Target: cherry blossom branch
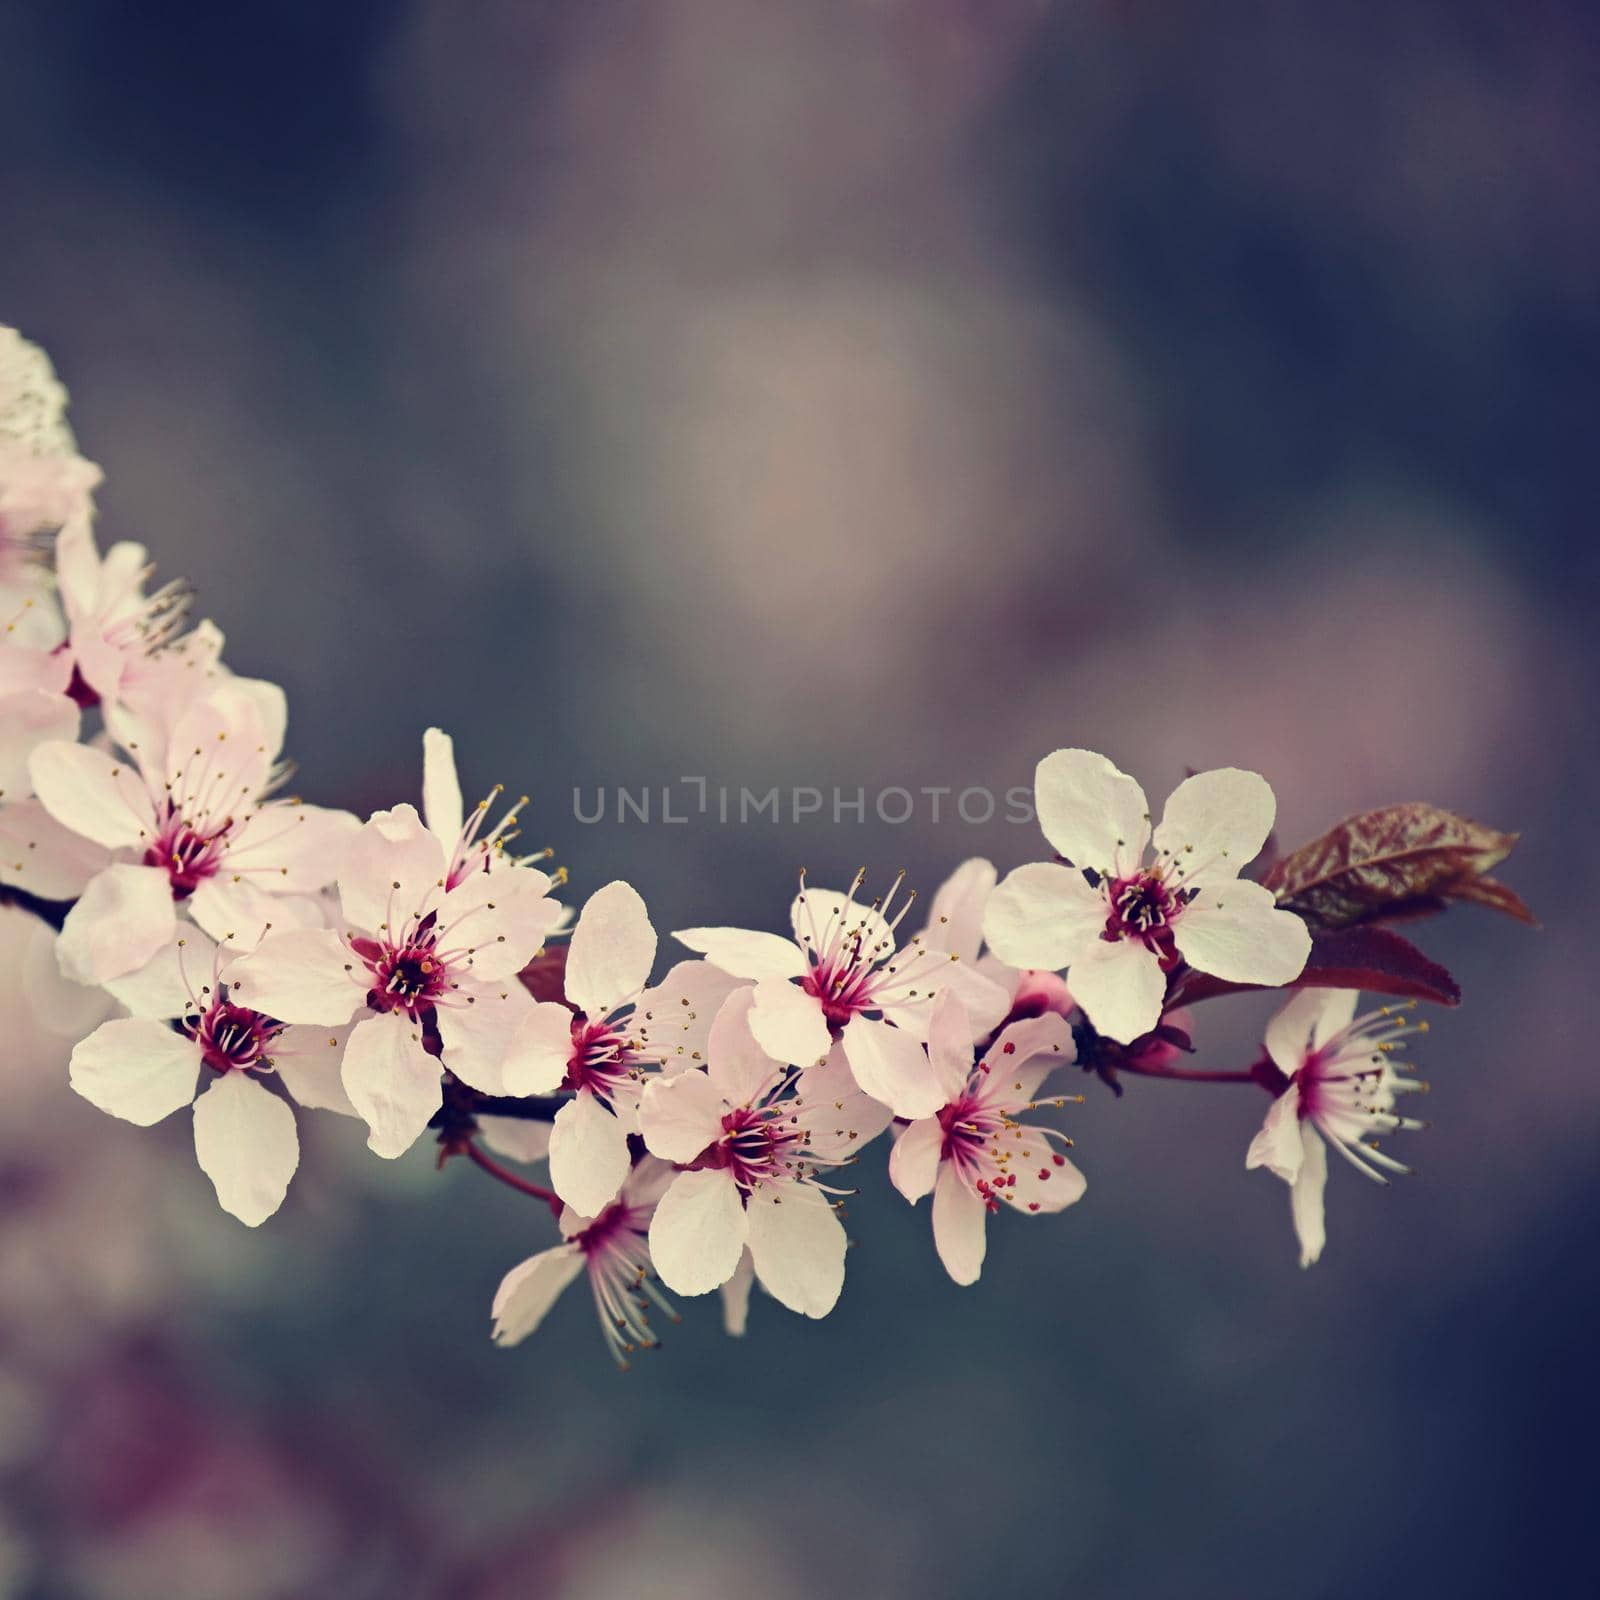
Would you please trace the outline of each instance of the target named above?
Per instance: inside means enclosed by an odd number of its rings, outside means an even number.
[[[1197,1083],[1253,1083],[1275,1095],[1280,1094],[1288,1081],[1270,1058],[1263,1056],[1249,1068],[1232,1070],[1191,1069],[1155,1064],[1142,1064],[1128,1060],[1117,1064],[1117,1072],[1150,1078]]]
[[[480,1169],[503,1184],[528,1196],[543,1201],[559,1219],[564,1204],[555,1193],[512,1172],[488,1155],[473,1141],[469,1141],[459,1149]]]

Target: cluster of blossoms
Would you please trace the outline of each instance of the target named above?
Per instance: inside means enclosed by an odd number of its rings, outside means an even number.
[[[119,542],[102,554],[92,533],[97,470],[79,457],[64,418],[65,397],[40,351],[0,331],[0,600],[11,620],[0,648],[0,891],[51,923],[59,980],[39,989],[72,1014],[71,1086],[100,1109],[144,1127],[192,1105],[195,1155],[225,1211],[254,1227],[280,1208],[300,1157],[294,1107],[360,1119],[374,1155],[395,1160],[431,1134],[440,1164],[460,1157],[552,1211],[559,1240],[512,1268],[492,1301],[493,1338],[512,1345],[535,1331],[564,1287],[586,1274],[608,1347],[619,1361],[656,1342],[651,1312],[676,1317],[672,1301],[719,1291],[728,1330],[743,1331],[753,1284],[801,1316],[824,1317],[842,1294],[849,1242],[840,1213],[862,1159],[885,1159],[891,1185],[913,1206],[928,1196],[936,1255],[958,1285],[980,1277],[990,1215],[1060,1213],[1087,1190],[1058,1114],[1081,1098],[1065,1086],[1090,1074],[1119,1090],[1123,1075],[1259,1084],[1273,1099],[1245,1158],[1286,1182],[1303,1265],[1322,1254],[1328,1146],[1378,1182],[1404,1169],[1375,1140],[1419,1125],[1393,1109],[1415,1083],[1396,1056],[1416,1001],[1357,1016],[1359,963],[1316,964],[1317,904],[1241,874],[1268,847],[1276,805],[1264,778],[1231,768],[1194,774],[1173,791],[1156,826],[1140,784],[1096,753],[1059,749],[1038,764],[1035,806],[1053,858],[999,875],[981,858],[960,865],[919,918],[899,876],[874,898],[862,871],[842,890],[798,883],[787,932],[691,927],[671,935],[686,954],[657,978],[658,936],[642,897],[623,881],[599,887],[572,916],[557,897],[566,879],[516,851],[518,805],[464,804],[449,736],[425,732],[419,797],[362,818],[285,796],[283,693],[228,669],[215,627],[190,624],[183,586],[153,587],[143,547]],[[1238,1072],[1188,1070],[1190,1008],[1215,993],[1293,987],[1266,1029],[1262,1059]],[[1467,897],[1465,867],[1427,892]],[[1379,987],[1398,995],[1392,955]]]

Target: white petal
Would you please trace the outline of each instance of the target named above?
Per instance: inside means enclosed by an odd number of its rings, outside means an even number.
[[[1320,1259],[1326,1243],[1324,1195],[1327,1171],[1326,1147],[1309,1122],[1302,1124],[1304,1156],[1299,1175],[1291,1191],[1291,1215],[1301,1252],[1300,1261],[1302,1268],[1308,1267]]]
[[[11,1003],[23,1014],[23,1041],[29,1039],[28,1018],[59,1041],[71,1043],[82,1039],[114,1010],[113,1000],[103,988],[72,982],[62,974],[56,952],[57,934],[35,916],[16,907],[4,908],[4,927],[21,950],[14,948],[0,957],[7,962],[13,1000],[0,999],[0,1017]],[[58,1063],[59,1051],[52,1051],[52,1077]],[[19,1045],[19,1054],[27,1054],[26,1043]]]
[[[956,995],[946,990],[934,1004],[928,1035],[927,1054],[947,1104],[963,1092],[974,1065],[974,1040],[972,1027],[965,1009]]]
[[[532,1163],[548,1158],[551,1127],[549,1123],[518,1117],[491,1115],[480,1115],[475,1118],[483,1142],[495,1153],[522,1163]]]
[[[299,929],[268,934],[252,953],[233,962],[221,976],[251,1008],[283,1021],[333,1027],[349,1022],[364,1000],[364,982],[370,975],[337,934],[329,930]]]
[[[73,743],[79,733],[80,717],[77,705],[65,695],[41,689],[26,689],[0,698],[0,793],[20,800],[34,791],[33,763],[42,748],[69,750],[83,748]]]
[[[642,899],[631,886],[617,879],[596,892],[586,903],[571,937],[565,973],[565,991],[568,999],[590,1018],[601,1018],[644,988],[655,958],[656,936]]]
[[[213,982],[215,945],[203,931],[188,925],[179,925],[175,938],[156,953],[153,958],[135,971],[105,982],[104,988],[133,1015],[163,1021],[190,1015]]]
[[[298,1163],[299,1148],[294,1116],[287,1104],[243,1072],[230,1071],[217,1076],[194,1104],[194,1137],[197,1161],[214,1186],[221,1207],[249,1227],[257,1226],[279,1209]]]
[[[986,1036],[999,1026],[1011,1009],[1012,997],[1011,991],[977,968],[962,961],[950,960],[942,963],[932,974],[932,983],[937,993],[953,993],[963,1005],[975,1040]]]
[[[631,1166],[625,1127],[589,1090],[577,1092],[557,1114],[553,1122],[549,1151],[551,1185],[562,1200],[586,1217],[595,1218],[616,1196]]]
[[[1255,882],[1242,880],[1207,885],[1173,922],[1173,938],[1181,954],[1195,969],[1232,982],[1277,986],[1291,981],[1302,972],[1311,949],[1310,933],[1302,919],[1290,912],[1277,910],[1272,893]],[[1074,980],[1074,995],[1083,1003]]]
[[[946,1104],[944,1092],[923,1047],[910,1034],[887,1023],[856,1016],[843,1030],[844,1049],[857,1085],[867,1095],[890,1108],[897,1117],[912,1120],[932,1116]]]
[[[438,728],[428,728],[423,737],[422,814],[428,827],[439,839],[447,853],[453,851],[464,826],[464,810],[451,737]]]
[[[1184,881],[1229,880],[1260,853],[1275,819],[1275,798],[1266,780],[1256,773],[1231,767],[1194,774],[1171,793],[1152,841],[1160,854],[1171,857]]]
[[[695,1160],[722,1132],[722,1118],[729,1104],[704,1072],[694,1070],[655,1079],[647,1084],[640,1101],[639,1120],[641,1134],[650,1152],[662,1160],[686,1164]]]
[[[747,1238],[747,1220],[737,1186],[727,1171],[706,1170],[680,1173],[656,1208],[649,1230],[650,1253],[655,1270],[670,1290],[688,1296],[707,1293],[727,1282],[738,1266]]]
[[[786,979],[767,979],[755,984],[749,1019],[750,1030],[759,1046],[773,1061],[785,1064],[808,1066],[825,1058],[832,1046],[832,1037],[818,1000]]]
[[[213,938],[242,954],[255,949],[271,927],[291,927],[297,925],[291,899],[265,892],[255,881],[225,876],[202,880],[187,903],[189,915]]]
[[[862,1092],[857,1085],[842,1043],[836,1043],[823,1064],[803,1070],[796,1086],[797,1121],[803,1129],[811,1155],[821,1162],[838,1164],[854,1159],[869,1143],[888,1129],[894,1117],[889,1108]]]
[[[362,825],[352,813],[289,801],[265,804],[248,818],[230,844],[227,855],[227,870],[251,873],[262,889],[275,893],[316,893],[334,882],[342,866],[343,857]]]
[[[69,900],[81,895],[88,882],[111,862],[107,848],[85,838],[56,821],[37,799],[26,799],[0,808],[0,881],[47,900]]]
[[[361,1115],[349,1098],[342,1080],[343,1055],[350,1029],[344,1027],[331,1029],[297,1024],[286,1029],[273,1044],[271,1059],[273,1067],[294,1101],[306,1109],[325,1110],[353,1117]]]
[[[388,1160],[402,1155],[416,1142],[441,1104],[440,1062],[424,1050],[417,1027],[400,1013],[362,1019],[351,1032],[343,1056],[342,1081],[349,1099],[369,1128],[368,1148]]]
[[[469,963],[475,977],[491,981],[512,977],[539,953],[545,939],[561,915],[561,906],[547,894],[552,884],[548,876],[534,868],[507,864],[494,871],[475,871],[446,897],[438,912],[443,947],[469,949]]]
[[[493,1342],[503,1347],[512,1347],[535,1332],[559,1296],[584,1268],[583,1252],[573,1244],[563,1243],[523,1261],[506,1275],[497,1289],[491,1309]]]
[[[1097,940],[1072,964],[1067,978],[1074,998],[1099,1033],[1126,1044],[1159,1025],[1167,983],[1158,957],[1137,940],[1125,939],[1112,942]]]
[[[848,1240],[842,1224],[827,1198],[809,1183],[762,1184],[750,1198],[747,1211],[748,1243],[756,1273],[766,1291],[789,1309],[807,1317],[821,1318],[833,1309],[843,1288]]]
[[[145,965],[175,935],[176,919],[168,876],[162,869],[120,864],[107,867],[92,880],[65,919],[56,948],[64,975],[80,983],[98,983],[127,974]]]
[[[631,1023],[645,1050],[662,1055],[664,1070],[673,1071],[704,1062],[708,1050],[710,1027],[723,1002],[742,982],[704,959],[677,962],[658,985],[643,992]]]
[[[1265,1031],[1265,1044],[1270,1058],[1285,1075],[1293,1078],[1310,1054],[1352,1019],[1359,991],[1346,990],[1304,989],[1297,992],[1270,1020]]]
[[[747,1329],[750,1296],[754,1281],[754,1266],[747,1246],[732,1276],[721,1287],[724,1328],[727,1334],[734,1337],[742,1337]]]
[[[393,917],[397,921],[432,908],[442,895],[446,858],[438,839],[424,827],[414,807],[403,805],[375,813],[353,836],[344,853],[339,872],[338,885],[344,918],[351,927],[374,932]]]
[[[1010,1158],[1005,1189],[996,1191],[1006,1208],[1024,1215],[1058,1213],[1081,1199],[1086,1190],[1086,1181],[1080,1170],[1067,1158],[1051,1148],[1050,1143],[1036,1129],[1023,1125],[1017,1138],[1006,1140]]]
[[[1015,870],[1002,881],[990,897],[984,920],[984,937],[999,959],[1014,966],[1054,971],[1069,965],[1103,933],[1109,909],[1102,893],[1089,885],[1078,870],[1052,863],[1030,863]]]
[[[1076,1061],[1076,1049],[1070,1025],[1062,1015],[1052,1012],[1020,1020],[1008,1026],[987,1050],[983,1058],[988,1070],[979,1089],[978,1098],[983,1105],[1005,1105],[1016,1111],[1035,1100],[1049,1074]]]
[[[1248,1148],[1245,1165],[1247,1169],[1266,1167],[1284,1181],[1293,1184],[1299,1174],[1303,1157],[1303,1146],[1299,1113],[1300,1095],[1297,1085],[1291,1084],[1285,1092],[1272,1102],[1261,1126]]]
[[[709,1078],[731,1106],[751,1105],[774,1080],[780,1069],[779,1063],[762,1048],[752,1032],[751,1014],[757,992],[755,988],[742,988],[733,992],[719,1009],[710,1031],[708,1042]]]
[[[796,943],[803,950],[819,954],[830,947],[839,948],[841,931],[847,947],[859,946],[866,959],[874,963],[883,961],[895,949],[895,937],[886,919],[879,911],[839,891],[810,888],[801,890],[791,903],[790,918]]]
[[[964,861],[935,892],[930,909],[928,924],[922,935],[922,942],[927,948],[946,951],[971,964],[978,960],[982,939],[982,921],[989,897],[996,886],[997,874],[992,862],[980,857]]]
[[[34,751],[29,766],[35,793],[52,816],[65,827],[109,849],[148,844],[154,830],[154,815],[145,786],[131,766],[87,745],[57,742],[44,744]]]
[[[530,995],[515,979],[496,985],[462,983],[451,997],[452,1003],[437,1008],[437,1023],[443,1046],[443,1064],[461,1080],[482,1093],[494,1095],[513,1093],[505,1066],[520,1038],[522,1028],[538,1007]]]
[[[1149,807],[1141,786],[1102,755],[1079,749],[1053,751],[1038,764],[1035,783],[1035,804],[1041,828],[1048,842],[1077,868],[1091,867],[1102,873],[1128,873],[1140,863],[1150,835]]]
[[[892,1183],[907,1200],[914,1203],[934,1190],[939,1171],[945,1133],[936,1118],[930,1118],[910,1123],[897,1140],[890,1154],[889,1175]]]
[[[736,977],[753,981],[802,977],[807,969],[806,957],[794,942],[771,933],[723,927],[702,927],[676,931],[672,936],[689,949],[705,956],[709,962]]]
[[[194,1042],[159,1022],[146,1019],[120,1019],[104,1023],[73,1049],[69,1070],[72,1089],[103,1111],[141,1126],[150,1126],[193,1100],[202,1059]]]
[[[525,1012],[505,1057],[503,1071],[507,1093],[520,1096],[547,1094],[559,1088],[565,1078],[572,1049],[572,1012],[558,1002],[540,1002]]]
[[[932,1213],[934,1239],[937,1252],[949,1275],[958,1285],[971,1285],[979,1278],[986,1251],[986,1203],[961,1180],[953,1165],[947,1163],[942,1166],[935,1186]]]

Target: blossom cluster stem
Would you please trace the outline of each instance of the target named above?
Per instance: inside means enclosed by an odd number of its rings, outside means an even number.
[[[532,1182],[511,1171],[491,1157],[474,1142],[469,1142],[464,1147],[464,1152],[476,1166],[503,1184],[531,1197],[542,1201],[549,1206],[553,1214],[559,1218],[563,1207],[562,1201],[553,1191]]]

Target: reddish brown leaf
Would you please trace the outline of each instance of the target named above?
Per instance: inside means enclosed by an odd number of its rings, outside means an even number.
[[[1336,929],[1427,914],[1453,899],[1472,900],[1529,922],[1532,914],[1512,892],[1486,875],[1508,855],[1518,838],[1429,805],[1405,804],[1386,807],[1345,819],[1320,838],[1276,862],[1260,881],[1275,892],[1281,906],[1302,916],[1313,928]]]
[[[1303,972],[1288,988],[1321,987],[1347,988],[1404,998],[1418,998],[1453,1007],[1461,1001],[1460,989],[1451,974],[1403,937],[1387,929],[1371,927],[1314,931],[1311,955]],[[1190,975],[1168,1005],[1184,1004],[1260,987],[1233,983],[1198,973]]]

